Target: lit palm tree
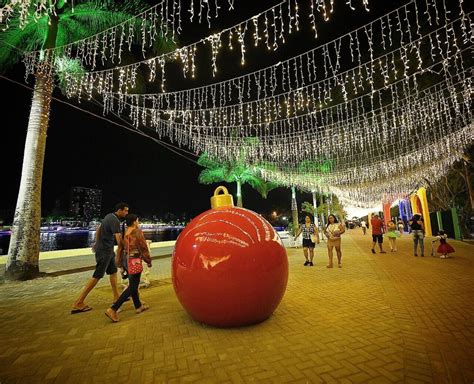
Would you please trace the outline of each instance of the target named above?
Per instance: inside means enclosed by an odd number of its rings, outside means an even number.
[[[230,183],[235,182],[237,186],[237,206],[243,207],[242,196],[242,192],[241,188],[243,184],[248,183],[254,187],[262,184],[263,180],[255,174],[252,168],[240,161],[220,161],[213,159],[205,153],[198,158],[198,164],[204,168],[199,175],[199,182],[205,184],[209,184],[221,182],[225,182]]]
[[[6,277],[14,279],[28,279],[38,276],[39,243],[41,212],[41,187],[46,138],[53,89],[56,71],[51,71],[46,64],[36,70],[33,97],[28,126],[19,193],[14,218],[6,268]],[[0,33],[0,69],[4,70],[8,67],[18,62],[22,52],[40,49],[47,50],[79,40],[126,20],[147,7],[146,3],[139,0],[134,0],[123,2],[105,1],[74,1],[58,0],[54,6],[54,12],[45,12],[39,19],[30,15],[22,27],[18,18],[10,20],[8,29]],[[163,50],[172,46],[161,40]],[[44,63],[48,62],[46,56]]]
[[[271,181],[266,181],[259,177],[255,180],[249,182],[254,189],[260,194],[262,198],[266,199],[267,198],[270,191],[279,187],[279,184],[276,183]]]

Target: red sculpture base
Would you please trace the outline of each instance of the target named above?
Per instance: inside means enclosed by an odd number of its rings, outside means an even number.
[[[234,207],[221,207],[204,212],[197,217],[186,227],[177,240],[172,259],[172,269],[173,285],[177,296],[182,305],[195,320],[217,327],[226,327],[241,326],[258,323],[268,318],[278,306],[284,294],[288,278],[288,261],[285,249],[279,237],[271,225],[259,215],[250,210]]]

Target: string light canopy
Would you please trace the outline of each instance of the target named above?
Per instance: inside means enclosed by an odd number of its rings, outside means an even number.
[[[157,13],[158,5],[140,15],[138,19],[142,20],[137,30],[137,17],[88,38],[47,51],[40,50],[27,53],[24,59],[26,66],[26,75],[34,73],[36,66],[43,60],[45,55],[52,58],[65,56],[80,62],[90,70],[87,76],[101,84],[111,84],[118,79],[121,88],[129,88],[134,84],[138,72],[147,69],[149,73],[148,78],[150,82],[160,81],[161,90],[165,92],[166,76],[166,66],[171,62],[179,62],[184,77],[195,78],[197,65],[196,58],[199,46],[209,46],[211,51],[210,68],[214,77],[218,70],[217,57],[223,48],[240,50],[240,64],[244,65],[246,61],[246,54],[249,45],[266,47],[267,51],[276,51],[294,31],[300,31],[300,12],[297,0],[283,0],[275,5],[233,26],[167,53],[147,58],[147,48],[151,47],[158,36],[174,40],[177,33],[181,30],[180,23],[176,23],[177,16],[170,18],[167,13],[166,8]],[[134,40],[140,41],[143,60],[126,65],[120,65],[124,51],[130,51]],[[318,0],[317,4],[313,1],[313,11],[308,19],[314,28],[316,28],[315,13],[319,12],[324,20],[328,20],[334,5],[332,0],[329,9],[324,0]],[[115,65],[110,69],[96,69],[109,61]],[[363,0],[362,4],[367,9],[368,0]],[[355,9],[351,2],[347,2],[351,9]],[[165,22],[161,22],[160,14]],[[167,4],[166,0],[160,4]]]
[[[217,57],[223,47],[240,49],[241,64],[245,63],[248,42],[274,52],[290,33],[297,31],[302,23],[297,0],[285,0],[255,16],[234,26],[170,53],[146,59],[127,65],[120,65],[120,54],[126,33],[119,25],[115,35],[103,32],[104,39],[94,36],[53,53],[51,58],[60,53],[77,60],[90,70],[65,74],[66,94],[81,100],[101,95],[105,113],[127,115],[135,127],[144,126],[154,130],[156,136],[222,160],[242,159],[242,147],[245,162],[266,179],[283,185],[335,194],[350,205],[369,206],[400,197],[423,184],[423,177],[433,180],[443,175],[473,140],[472,111],[472,44],[474,40],[473,13],[464,12],[462,0],[458,0],[456,12],[447,9],[446,0],[410,0],[406,4],[359,28],[292,58],[239,77],[195,88],[166,92],[166,64],[171,61],[180,61],[184,77],[196,77],[196,50],[199,45],[210,45],[210,70],[214,76],[219,69]],[[307,20],[317,38],[316,14],[327,20],[333,11],[333,0],[312,0]],[[150,82],[162,89],[159,93],[134,94],[137,75],[145,71]],[[27,73],[34,73],[39,63],[38,51],[25,55]],[[153,34],[144,23],[141,34],[144,57],[148,37]],[[109,69],[100,69],[99,61],[115,60],[117,65]],[[345,3],[353,10],[353,3],[349,0]],[[368,11],[368,2],[362,1],[364,8]]]
[[[266,134],[272,134],[272,126],[281,131],[281,123],[288,122],[287,134],[296,127],[294,123],[296,119],[325,110],[328,106],[332,108],[337,99],[349,104],[363,96],[365,91],[372,108],[383,103],[383,93],[399,82],[413,78],[416,86],[416,79],[428,72],[432,72],[436,64],[440,64],[448,75],[448,64],[452,64],[453,70],[462,73],[463,64],[462,51],[457,42],[460,19],[446,25],[415,41],[403,45],[399,48],[375,58],[354,68],[311,83],[306,78],[304,86],[290,85],[298,79],[299,67],[288,79],[287,90],[280,93],[275,92],[278,80],[264,79],[260,82],[265,91],[259,90],[263,97],[247,102],[243,101],[253,90],[243,82],[241,87],[237,86],[238,94],[241,102],[218,108],[218,103],[225,103],[225,99],[232,89],[227,92],[225,83],[202,92],[196,96],[186,100],[187,92],[175,98],[176,93],[164,98],[147,95],[143,97],[139,95],[105,94],[106,106],[105,112],[115,109],[121,111],[127,108],[136,125],[156,126],[157,121],[172,117],[180,120],[183,124],[203,128],[202,134],[215,134],[227,138],[238,126],[243,136],[259,135],[258,128],[265,129]],[[416,56],[421,58],[413,63],[405,59],[404,51],[416,52]],[[430,57],[422,61],[420,51],[431,49]],[[70,90],[71,96],[75,91],[72,78]],[[440,39],[439,34],[446,36],[446,40]],[[434,46],[432,37],[438,37]],[[216,106],[208,107],[211,102]],[[209,101],[209,95],[213,100]]]

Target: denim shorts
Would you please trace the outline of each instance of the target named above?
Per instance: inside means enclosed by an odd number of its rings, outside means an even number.
[[[115,254],[112,249],[112,251],[103,251],[101,250],[96,252],[95,256],[96,260],[96,265],[95,270],[93,274],[93,278],[100,279],[106,274],[111,275],[117,272],[117,267],[115,263]]]

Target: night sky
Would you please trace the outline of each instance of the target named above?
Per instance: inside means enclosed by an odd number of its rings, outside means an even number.
[[[197,182],[200,168],[197,164],[174,153],[153,141],[53,100],[51,111],[44,167],[42,204],[43,215],[51,212],[58,199],[63,210],[67,210],[70,187],[77,186],[100,188],[103,194],[102,213],[110,212],[117,201],[128,201],[132,212],[147,216],[169,212],[179,215],[186,213],[187,217],[192,217],[209,208],[209,199],[213,191],[219,185],[202,185]],[[301,31],[295,33],[275,52],[267,52],[263,45],[256,49],[247,44],[246,66],[242,68],[239,63],[240,52],[235,52],[231,55],[227,49],[223,50],[218,57],[219,73],[213,81],[210,64],[210,48],[200,48],[203,53],[198,64],[197,80],[184,82],[176,72],[176,79],[172,79],[173,68],[167,73],[168,91],[198,86],[231,78],[284,60],[344,34],[389,11],[402,5],[408,1],[370,1],[371,12],[367,14],[361,6],[362,1],[353,1],[358,11],[350,11],[344,1],[336,1],[335,11],[330,22],[324,23],[319,19],[319,38],[315,41],[307,16],[307,10],[303,7],[300,15]],[[0,216],[7,220],[12,218],[19,186],[24,146],[32,91],[0,78],[2,164],[1,181]],[[227,1],[221,0],[221,16],[213,22],[213,32],[236,24],[268,8],[278,1],[235,1],[235,11],[227,12]],[[243,187],[244,206],[266,215],[275,209],[290,209],[290,190],[281,188],[270,192],[268,199],[264,200],[248,186]],[[186,45],[210,34],[206,24],[200,25],[184,23],[180,45]],[[20,63],[2,75],[25,84],[23,78],[24,66]],[[101,109],[83,101],[79,107],[101,114]],[[297,202],[311,201],[311,195],[299,193]],[[76,100],[68,100],[57,90],[55,96],[76,105]],[[185,155],[190,159],[198,159],[190,154]],[[229,187],[235,194],[235,184]],[[189,0],[182,0],[183,4],[188,4]],[[186,14],[183,19],[189,20]]]

